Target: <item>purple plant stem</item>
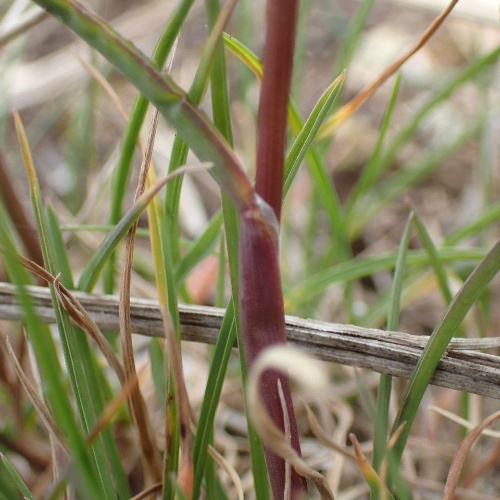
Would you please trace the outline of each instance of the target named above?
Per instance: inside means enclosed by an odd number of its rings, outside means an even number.
[[[240,228],[240,290],[239,294],[241,327],[243,334],[244,350],[247,366],[250,369],[255,359],[262,350],[272,345],[286,342],[283,299],[278,258],[278,236],[279,226],[272,210],[267,204],[261,203],[253,210],[246,211],[242,214]],[[300,446],[287,375],[270,369],[260,381],[260,394],[271,418],[278,427],[284,430],[283,410],[278,393],[277,381],[281,380],[290,424],[291,444],[300,454]],[[266,461],[274,499],[283,499],[285,490],[285,461],[265,447]],[[293,499],[304,498],[307,492],[305,480],[292,469],[291,480],[291,493]]]
[[[240,230],[240,310],[246,360],[249,368],[261,350],[272,345],[286,342],[283,298],[279,265],[279,221],[281,213],[287,121],[287,108],[291,84],[299,2],[295,0],[267,0],[267,29],[263,60],[263,78],[258,113],[256,192],[267,204],[258,214],[251,210],[242,215]],[[281,379],[290,424],[291,444],[300,455],[300,444],[287,375],[274,371],[268,371],[261,382],[260,393],[271,418],[278,427],[284,430],[283,413],[276,382]],[[269,450],[265,449],[268,468],[274,499],[284,498],[285,484],[285,462]],[[305,480],[292,469],[291,480],[291,498],[306,497],[307,489]]]
[[[281,212],[283,181],[283,172],[287,126],[287,107],[291,84],[299,0],[268,0],[267,7],[267,29],[263,60],[263,79],[262,83],[258,117],[256,191],[273,209],[279,221]]]

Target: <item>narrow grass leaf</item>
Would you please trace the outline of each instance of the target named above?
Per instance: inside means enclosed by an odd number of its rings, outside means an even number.
[[[381,375],[377,398],[377,414],[375,422],[374,431],[373,467],[376,471],[380,471],[381,464],[387,452],[387,445],[389,429],[389,410],[392,388],[392,376],[384,374]],[[392,286],[388,318],[386,327],[388,331],[397,331],[399,323],[400,307],[407,254],[415,213],[411,212],[405,225],[401,238],[397,255]],[[372,491],[372,494],[377,494]]]
[[[214,65],[217,61],[218,50],[221,44],[221,35],[236,3],[231,0],[217,16],[210,27],[210,33],[188,94],[190,101],[197,106],[201,103],[206,92]],[[179,229],[178,224],[178,216],[182,182],[181,176],[167,186],[165,201],[165,210],[167,221],[165,239],[165,246],[170,255],[171,266],[177,266],[180,259],[180,254],[178,240]],[[173,145],[168,170],[170,174],[186,162],[189,149],[188,145],[182,137],[176,136]]]
[[[358,465],[366,481],[370,487],[371,492],[379,498],[383,495],[382,491],[386,489],[383,482],[377,473],[369,463],[361,449],[359,442],[354,434],[350,433],[349,437],[353,445],[354,451]],[[394,500],[394,498],[389,492],[384,493],[391,499]]]
[[[164,243],[165,267],[170,305],[169,310],[176,332],[176,338],[180,335],[177,305],[173,303],[176,298],[176,287],[172,269],[179,263],[178,236],[179,232],[177,218],[182,179],[180,178],[167,187],[166,204],[167,231],[163,239]],[[210,27],[210,34],[192,84],[188,93],[189,99],[195,104],[199,104],[206,92],[213,67],[217,60],[218,49],[221,41],[221,35],[236,3],[231,1],[216,15]],[[188,145],[179,135],[174,142],[169,168],[169,172],[175,171],[187,160]],[[202,246],[209,243],[205,237],[188,257],[192,259],[207,251],[207,246],[204,251]],[[196,475],[196,463],[195,465],[195,477]]]
[[[73,275],[69,261],[67,250],[63,239],[61,229],[52,205],[46,205],[45,208],[48,234],[47,235],[50,240],[50,245],[54,250],[53,254],[54,262],[54,268],[58,270],[58,277],[61,283],[68,289],[74,289]]]
[[[438,91],[420,108],[406,125],[397,134],[380,159],[378,169],[380,174],[386,171],[393,163],[398,153],[405,144],[414,137],[424,119],[428,117],[440,104],[446,103],[453,94],[458,89],[480,75],[487,68],[495,64],[500,56],[500,49],[498,47],[478,59],[473,61],[468,67],[440,87]]]
[[[473,221],[453,231],[447,236],[445,237],[444,244],[448,246],[452,246],[469,237],[476,235],[481,231],[497,223],[500,219],[500,202],[490,207],[486,207],[478,217]]]
[[[339,92],[345,80],[345,70],[333,81],[320,98],[314,107],[295,140],[290,151],[287,156],[285,162],[285,178],[283,192],[283,197],[285,197],[291,185],[301,163],[309,149],[324,119],[329,111]]]
[[[369,192],[372,187],[374,182],[377,178],[379,164],[379,159],[382,153],[383,146],[387,135],[397,100],[401,81],[401,74],[399,74],[396,79],[391,96],[382,120],[377,141],[371,155],[354,187],[349,198],[346,217],[349,217],[349,213],[352,211],[357,199],[365,193]]]
[[[224,349],[225,342],[231,342],[230,335],[235,333],[238,339],[238,345],[243,345],[240,317],[239,300],[239,217],[235,209],[231,204],[228,197],[223,191],[222,196],[222,206],[226,244],[227,248],[234,314],[234,331],[226,330],[228,338],[220,338],[221,349]],[[233,142],[225,54],[221,47],[217,52],[215,64],[211,76],[211,95],[214,124],[231,146]],[[252,425],[248,420],[248,437],[250,445],[250,456],[254,481],[254,489],[256,497],[262,500],[267,500],[270,496],[266,464],[262,443]],[[219,14],[220,4],[219,0],[206,0],[205,4],[209,26],[213,26]],[[227,367],[227,363],[220,366],[212,362],[209,376],[222,380]],[[239,349],[240,367],[242,381],[244,386],[246,382],[246,368],[243,349]],[[213,432],[213,417],[207,419],[208,432]],[[205,471],[210,472],[206,466]]]
[[[33,495],[19,474],[11,463],[8,459],[4,454],[0,452],[0,456],[5,467],[10,476],[13,480],[18,488],[24,499],[35,500]]]
[[[163,406],[168,385],[167,378],[165,371],[165,360],[162,346],[159,339],[153,338],[148,347],[151,366],[151,371],[158,403]]]
[[[412,187],[421,182],[443,165],[446,159],[477,134],[478,130],[478,124],[473,124],[467,126],[455,137],[432,150],[423,153],[390,176],[378,185],[376,190],[372,190],[359,199],[352,211],[349,213],[348,230],[351,238],[356,238],[360,233],[379,213],[385,207]]]
[[[345,282],[358,279],[380,271],[394,268],[397,258],[397,253],[391,253],[372,257],[359,257],[347,262],[336,265],[311,276],[295,287],[291,289],[289,301],[299,300],[303,297],[314,298],[321,294],[327,287],[339,282]],[[438,250],[439,257],[442,262],[478,261],[482,259],[487,252],[483,249],[465,249],[457,248],[443,247]],[[420,250],[409,250],[407,257],[407,265],[417,266],[428,265],[430,261],[428,254],[424,251]]]
[[[349,67],[357,46],[360,41],[362,32],[374,5],[375,0],[364,0],[350,19],[343,37],[336,63],[336,75]],[[340,94],[342,94],[342,89],[340,89]]]
[[[471,274],[452,301],[442,319],[434,330],[419,360],[408,385],[394,424],[393,429],[397,429],[403,422],[407,423],[395,448],[395,452],[398,459],[401,455],[405,446],[411,428],[423,396],[438,363],[444,353],[449,342],[474,303],[495,276],[500,268],[500,240],[493,247]]]
[[[429,256],[431,265],[435,274],[443,297],[446,304],[449,304],[453,299],[444,267],[439,258],[438,252],[432,241],[432,240],[419,214],[413,209],[415,216],[415,227],[422,243]]]
[[[170,368],[168,364],[168,358],[164,352],[165,344],[158,343],[153,348],[156,354],[157,366],[153,375],[160,405],[165,408],[166,417],[170,424],[166,426],[165,441],[165,450],[163,462],[163,474],[161,483],[162,499],[172,499],[175,494],[175,486],[171,478],[171,473],[177,472],[179,451],[179,426],[176,400],[171,396],[173,389],[173,382],[170,376]],[[162,307],[162,317],[165,323],[164,313],[169,308],[169,286],[172,287],[172,281],[168,281],[166,268],[169,263],[162,238],[166,224],[164,212],[156,196],[147,207],[148,222],[150,229],[150,239],[154,265],[155,269],[156,285],[159,301]],[[154,170],[150,168],[148,181],[151,185],[155,180]],[[178,315],[174,315],[173,321],[178,321]],[[159,386],[163,391],[158,393]],[[167,322],[164,327],[169,327]],[[173,300],[174,306],[176,306],[175,300]]]
[[[231,352],[234,347],[236,338],[236,330],[233,300],[230,300],[226,310],[212,358],[211,368],[209,374],[205,390],[205,396],[202,403],[193,449],[193,455],[195,470],[195,474],[193,486],[193,500],[199,497],[202,482],[208,456],[207,451],[213,431],[215,414],[217,409],[227,366]]]

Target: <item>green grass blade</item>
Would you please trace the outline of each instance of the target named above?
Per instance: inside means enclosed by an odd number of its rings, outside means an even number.
[[[392,331],[397,331],[399,324],[400,307],[403,284],[405,273],[406,262],[411,234],[411,230],[414,223],[415,213],[411,212],[406,223],[401,239],[394,269],[394,277],[391,291],[390,308],[387,323],[387,330]]]
[[[394,449],[397,458],[399,459],[403,451],[422,398],[438,363],[445,351],[448,344],[459,326],[474,303],[484,291],[490,282],[496,275],[500,268],[500,241],[497,241],[491,250],[474,270],[454,298],[443,317],[434,330],[419,360],[408,385],[393,427],[393,432],[405,422],[405,427]]]
[[[151,372],[155,386],[156,394],[159,404],[164,404],[165,396],[167,392],[168,383],[165,371],[165,364],[163,349],[159,339],[152,339],[152,341],[149,345],[149,355],[151,363]]]
[[[321,124],[328,113],[342,86],[345,78],[345,72],[344,72],[333,81],[320,98],[314,107],[295,140],[285,160],[285,177],[283,193],[283,197],[286,196],[301,163],[312,144]]]
[[[26,271],[19,262],[17,256],[17,251],[11,237],[12,231],[7,225],[8,217],[0,200],[0,238],[10,280],[18,287],[19,300],[24,313],[24,321],[29,340],[33,348],[41,376],[44,381],[44,393],[55,420],[58,426],[66,437],[74,459],[79,478],[89,497],[99,498],[101,490],[83,434],[75,419],[65,382],[66,377],[60,365],[55,344],[48,326],[39,321],[35,308],[29,295],[25,288],[30,282]]]
[[[56,215],[52,206],[48,205],[45,208],[45,216],[47,224],[48,237],[50,240],[50,244],[53,249],[54,267],[57,270],[60,282],[68,289],[70,290],[74,288],[73,275],[69,261],[66,248],[63,240],[60,226]]]
[[[438,252],[420,216],[415,211],[415,228],[424,247],[429,256],[430,262],[435,274],[442,294],[446,304],[449,304],[452,300],[452,294],[447,279],[445,270],[439,258]]]
[[[415,226],[420,239],[430,258],[430,262],[435,274],[442,295],[445,303],[447,306],[452,300],[452,295],[447,278],[445,269],[439,258],[438,253],[424,224],[417,212],[415,212]],[[462,405],[462,415],[464,418],[468,418],[470,413],[469,394],[464,392],[461,396]],[[464,337],[465,333],[463,327],[458,327],[455,336],[458,337]]]
[[[360,36],[370,14],[375,1],[373,0],[364,0],[353,15],[347,27],[345,36],[339,51],[339,53],[336,64],[336,69],[335,74],[338,74],[347,68],[348,68],[360,39]],[[342,89],[340,91],[342,94]]]
[[[238,344],[242,345],[241,331],[239,321],[238,293],[239,273],[238,265],[239,259],[239,216],[223,192],[222,197],[222,206],[229,265],[232,294],[232,301],[235,314],[235,325]],[[211,93],[213,117],[215,125],[221,132],[230,145],[233,141],[229,104],[229,96],[227,84],[226,64],[224,51],[221,49],[217,52],[216,59],[211,78]],[[250,451],[255,494],[258,499],[268,500],[269,496],[269,491],[266,466],[262,444],[250,422],[248,427],[250,446]],[[206,0],[206,8],[209,25],[213,24],[218,15],[220,5],[218,0]],[[209,376],[215,379],[224,377],[226,366],[218,366],[212,362]],[[243,385],[246,380],[246,367],[242,349],[239,349],[240,366]],[[212,433],[213,421],[207,420],[208,431]],[[202,470],[194,472],[199,475]]]
[[[234,5],[229,5],[222,14],[213,20],[213,26],[210,26],[211,32],[188,94],[189,98],[193,104],[199,105],[204,97],[210,80],[213,67],[217,64],[221,36],[222,32]],[[182,177],[178,177],[167,187],[165,199],[166,203],[167,228],[168,232],[165,236],[165,242],[171,255],[170,259],[175,267],[179,263],[180,255],[178,240],[179,229],[178,224],[178,214],[182,183]],[[173,172],[186,162],[189,148],[183,137],[176,136],[172,150],[169,166],[169,173]]]
[[[303,297],[314,298],[321,294],[326,288],[334,283],[341,282],[345,282],[358,279],[380,271],[394,268],[396,261],[397,255],[393,253],[372,257],[356,258],[350,261],[339,264],[309,277],[291,290],[289,300],[293,303],[294,299],[299,300]],[[444,262],[465,261],[477,261],[483,259],[486,253],[484,249],[464,249],[443,247],[438,252],[440,260]],[[407,265],[428,265],[430,259],[426,252],[419,250],[409,250],[407,257]]]
[[[374,435],[373,466],[376,472],[380,472],[380,468],[382,461],[386,455],[389,429],[389,405],[391,396],[392,382],[392,376],[384,374],[380,378],[380,382],[377,399],[377,417],[375,421]],[[397,254],[394,272],[394,277],[391,290],[390,308],[386,327],[388,331],[397,331],[399,322],[400,306],[406,260],[413,222],[414,214],[411,213],[407,221],[402,235]]]
[[[351,212],[358,198],[371,189],[375,180],[377,179],[377,169],[380,164],[379,160],[382,153],[383,145],[388,132],[391,121],[397,100],[401,81],[401,74],[398,74],[394,85],[392,94],[382,120],[377,141],[370,157],[353,189],[348,203],[347,214]]]
[[[211,368],[207,382],[205,393],[201,409],[193,448],[193,452],[195,473],[193,485],[193,492],[192,496],[193,500],[199,498],[201,486],[203,478],[207,460],[210,460],[207,449],[213,432],[215,414],[218,405],[226,370],[230,355],[236,339],[236,328],[234,314],[234,304],[232,300],[228,304],[215,348],[212,359]]]
[[[477,219],[451,232],[445,239],[444,245],[453,246],[468,237],[472,236],[485,229],[497,223],[500,218],[500,202],[490,207],[488,207],[479,215]]]
[[[212,252],[219,238],[220,233],[223,220],[222,214],[219,211],[212,219],[209,224],[200,236],[192,243],[183,257],[182,257],[175,270],[175,280],[178,287],[179,287],[191,270],[208,255]]]
[[[239,216],[227,197],[223,192],[222,197],[222,206],[229,265],[233,305],[235,312],[235,323],[238,345],[243,345],[241,335],[238,294],[239,274]],[[217,54],[216,63],[212,72],[211,87],[212,106],[214,123],[221,132],[230,145],[233,142],[229,103],[229,96],[227,83],[226,64],[224,51],[221,49]],[[260,500],[269,500],[269,488],[266,464],[262,444],[250,422],[248,422],[248,428],[254,487],[256,498]],[[209,23],[213,23],[220,7],[218,0],[206,0],[207,14]],[[243,351],[239,349],[241,377],[244,386],[246,381],[246,368]],[[211,371],[220,372],[218,376],[222,376],[225,371],[225,367],[220,368],[212,363]]]
[[[177,470],[180,444],[179,422],[177,408],[177,402],[174,397],[170,397],[173,391],[174,381],[170,375],[163,350],[164,346],[155,341],[151,346],[151,360],[155,362],[155,372],[153,378],[160,406],[166,408],[166,417],[169,421],[169,435],[164,437],[168,446],[164,455],[162,489],[162,498],[167,499],[173,498],[175,487],[171,474]],[[165,244],[162,238],[165,226],[165,216],[158,199],[154,198],[147,208],[150,231],[150,239],[155,269],[156,284],[160,305],[165,310],[173,309],[174,313],[172,318],[174,334],[179,335],[179,320],[177,309],[176,296],[171,297],[173,283],[172,279],[168,280],[166,268],[169,264],[169,256],[165,251]],[[149,170],[149,177],[151,181],[154,175],[153,170]],[[172,300],[172,308],[168,302]]]
[[[35,500],[33,495],[21,477],[8,459],[4,454],[0,452],[0,456],[4,465],[10,476],[13,480],[21,493],[24,499]]]

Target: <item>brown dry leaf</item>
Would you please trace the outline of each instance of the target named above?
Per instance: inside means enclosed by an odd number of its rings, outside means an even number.
[[[455,456],[451,465],[445,487],[444,496],[443,495],[444,500],[454,500],[460,476],[462,469],[468,454],[472,446],[484,430],[498,420],[500,420],[500,411],[497,411],[488,417],[479,425],[469,432],[461,444]]]
[[[162,480],[162,464],[159,451],[155,444],[153,429],[142,394],[138,386],[134,384],[129,397],[129,405],[139,437],[139,443],[144,467],[145,483],[147,487]],[[120,336],[124,370],[127,381],[137,378],[132,339],[132,330],[130,314],[130,289],[135,237],[138,222],[135,222],[130,229],[126,245],[126,253],[120,289],[119,317],[120,327]],[[136,200],[144,193],[148,171],[150,166],[159,113],[155,110],[152,120],[150,132],[141,168],[135,199]]]

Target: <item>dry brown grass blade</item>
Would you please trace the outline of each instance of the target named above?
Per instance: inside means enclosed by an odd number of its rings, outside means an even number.
[[[450,420],[463,427],[468,431],[474,429],[476,425],[470,421],[461,417],[453,412],[445,410],[442,408],[433,405],[429,405],[428,409],[435,412],[444,417]],[[487,429],[483,430],[483,435],[491,437],[498,439],[500,438],[500,432]]]
[[[129,114],[125,108],[120,98],[110,83],[106,79],[104,76],[95,66],[85,59],[77,55],[78,60],[89,74],[90,74],[108,96],[123,119],[126,124],[129,119]]]
[[[497,411],[488,417],[479,425],[469,432],[461,444],[455,456],[451,465],[445,487],[443,499],[446,500],[452,500],[456,498],[456,491],[459,481],[461,472],[469,451],[474,443],[485,429],[500,419],[500,411]]]
[[[24,266],[34,274],[46,282],[53,285],[58,299],[63,308],[67,311],[74,323],[89,335],[96,343],[108,362],[115,372],[122,385],[125,381],[124,368],[109,345],[107,340],[94,320],[74,295],[62,285],[58,278],[49,273],[48,271],[31,260],[21,257],[21,261]]]
[[[278,393],[280,401],[282,411],[283,415],[283,424],[284,434],[287,441],[291,447],[291,439],[290,420],[286,405],[285,395],[284,394],[282,385],[281,380],[278,379]],[[285,462],[285,490],[284,499],[291,499],[291,466],[289,462]]]
[[[31,259],[39,265],[43,265],[43,258],[36,228],[32,223],[27,215],[24,207],[20,200],[10,176],[7,167],[5,160],[0,152],[0,194],[3,200],[6,209]]]
[[[110,421],[120,408],[127,400],[132,390],[140,384],[147,374],[148,365],[144,363],[143,367],[138,370],[137,377],[129,379],[118,395],[113,398],[106,406],[91,432],[87,436],[87,441],[90,443],[96,439],[99,434]]]
[[[57,277],[53,282],[57,297],[59,301],[72,320],[95,341],[99,348],[111,367],[115,372],[121,384],[125,384],[125,375],[123,366],[117,357],[106,339],[95,322],[74,296],[62,285]]]
[[[139,437],[139,443],[144,466],[145,482],[147,487],[162,480],[162,470],[160,453],[154,442],[152,425],[139,387],[134,384],[129,397],[129,405]],[[132,340],[132,332],[130,314],[130,288],[135,237],[137,222],[131,226],[127,240],[125,257],[120,292],[119,317],[121,346],[126,380],[137,378]],[[151,160],[158,118],[156,110],[152,122],[148,142],[142,163],[135,199],[136,200],[143,194],[146,185],[147,175]]]
[[[307,466],[303,460],[291,446],[289,440],[270,418],[259,393],[259,382],[265,371],[272,369],[283,371],[289,371],[288,375],[302,385],[307,385],[316,389],[327,385],[327,379],[321,368],[315,360],[295,348],[280,345],[265,349],[256,359],[249,374],[247,385],[247,407],[252,409],[251,417],[254,422],[254,426],[265,445],[292,466],[298,474],[313,482],[324,500],[330,500],[334,498],[331,488],[323,475]]]
[[[23,387],[37,411],[40,419],[45,426],[49,433],[56,441],[59,447],[67,453],[68,451],[65,439],[53,418],[49,409],[29,380],[25,373],[16,356],[8,338],[6,338],[6,342],[7,352],[12,362],[17,375]]]
[[[398,59],[383,71],[376,79],[330,117],[321,127],[318,134],[318,139],[324,138],[332,134],[359,109],[364,102],[381,87],[384,82],[397,71],[417,52],[424,46],[441,25],[451,12],[459,0],[452,0],[446,9],[435,19],[416,44]]]
[[[238,500],[244,500],[244,492],[240,477],[236,471],[215,448],[211,445],[209,445],[208,448],[209,453],[212,457],[222,469],[224,469],[231,479],[236,489]]]
[[[335,442],[329,438],[321,427],[314,413],[309,405],[305,404],[305,407],[310,428],[311,432],[318,441],[327,447],[337,452],[345,457],[350,459],[353,461],[357,461],[356,455],[343,446]]]

